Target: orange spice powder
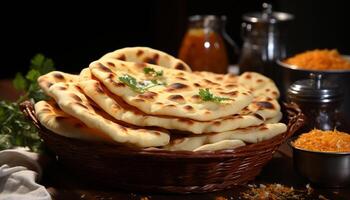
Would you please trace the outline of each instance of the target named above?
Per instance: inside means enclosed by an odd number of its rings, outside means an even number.
[[[298,54],[292,57],[285,60],[284,63],[296,66],[298,68],[304,69],[319,70],[341,70],[350,69],[350,62],[342,57],[337,50],[333,49],[334,50],[326,50],[328,49],[321,50],[315,49],[317,50],[308,51]]]
[[[305,133],[299,136],[297,140],[293,142],[293,145],[298,148],[303,149],[315,151],[328,152],[350,152],[350,135],[346,133],[337,131],[336,130],[332,131],[324,131],[315,129],[307,133]]]

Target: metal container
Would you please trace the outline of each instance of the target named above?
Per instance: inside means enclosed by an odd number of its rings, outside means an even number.
[[[288,101],[296,103],[299,106],[306,117],[305,131],[308,131],[314,128],[324,130],[330,130],[339,129],[344,124],[340,109],[343,101],[343,92],[338,84],[331,82],[327,80],[323,80],[322,74],[315,74],[311,73],[309,79],[300,80],[295,82],[289,87],[287,97]]]
[[[288,25],[291,20],[293,20],[294,16],[288,13],[273,11],[271,4],[264,3],[262,12],[245,13],[242,17],[243,22],[242,25],[242,37],[244,41],[241,52],[241,55],[239,61],[239,67],[240,73],[247,71],[255,71],[261,73],[270,77],[270,78],[274,78],[274,67],[276,60],[286,57],[286,38]]]
[[[287,141],[293,150],[293,163],[294,167],[298,174],[308,179],[312,183],[322,187],[345,187],[350,185],[350,152],[343,153],[341,152],[338,153],[334,152],[318,152],[301,149],[294,147],[292,143],[296,138]]]
[[[346,119],[350,119],[350,70],[326,70],[328,71],[322,70],[314,70],[300,69],[295,66],[287,64],[279,60],[276,62],[279,67],[281,81],[276,82],[280,90],[282,99],[286,101],[287,97],[287,92],[291,85],[295,82],[299,80],[306,79],[310,77],[310,73],[312,73],[321,75],[323,80],[339,85],[343,91],[344,97],[343,103],[340,109]],[[350,56],[342,56],[346,59],[350,60]],[[349,124],[350,120],[347,120]]]

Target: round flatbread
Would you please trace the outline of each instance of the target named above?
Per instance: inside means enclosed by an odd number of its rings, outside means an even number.
[[[111,138],[106,135],[99,130],[87,127],[86,125],[79,120],[63,112],[55,102],[51,100],[52,101],[40,101],[35,104],[35,112],[36,116],[42,125],[49,130],[62,136],[73,138],[86,140],[101,141],[105,141],[112,142]]]
[[[163,148],[168,150],[175,151],[185,150],[188,151],[192,151],[204,145],[211,144],[215,144],[215,143],[227,140],[240,140],[246,143],[255,143],[273,138],[275,136],[285,132],[287,129],[286,125],[282,123],[276,123],[274,124],[264,124],[259,126],[251,127],[218,133],[209,134],[196,136],[184,136],[173,139],[171,139],[170,143]]]
[[[128,47],[126,48],[120,49],[110,53],[108,53],[101,58],[101,59],[110,58],[118,59],[119,60],[132,62],[139,63],[147,63],[157,65],[162,67],[176,69],[191,72],[190,68],[185,62],[161,51],[157,50],[147,47]]]
[[[164,130],[150,130],[137,127],[131,127],[121,123],[121,122],[114,120],[106,113],[94,105],[82,92],[79,86],[74,83],[56,83],[50,87],[49,91],[61,109],[66,113],[78,119],[90,128],[99,130],[100,131],[107,135],[115,141],[121,143],[131,144],[140,147],[146,147],[163,146],[168,144],[170,138],[168,133]]]
[[[39,77],[37,81],[38,81],[38,84],[43,91],[48,95],[51,96],[51,95],[49,92],[49,88],[54,84],[60,82],[65,82],[63,83],[70,82],[77,82],[79,79],[79,77],[80,76],[71,74],[58,71],[53,71]]]
[[[126,62],[114,59],[106,58],[90,64],[91,73],[100,81],[114,94],[120,97],[127,103],[150,115],[161,115],[170,116],[193,119],[200,121],[208,121],[236,114],[253,100],[253,96],[249,90],[242,86],[236,86],[228,88],[223,83],[210,81],[204,77],[182,71],[160,67],[155,65]],[[209,89],[209,94],[203,97],[207,97],[211,95],[227,99],[220,102],[210,101],[204,101],[200,95],[200,91]],[[145,69],[151,69],[162,74],[160,78],[152,75],[145,73]]]

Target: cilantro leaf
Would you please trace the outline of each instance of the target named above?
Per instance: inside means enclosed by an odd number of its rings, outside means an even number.
[[[199,89],[199,94],[200,98],[204,101],[209,101],[217,103],[221,103],[222,101],[231,100],[230,98],[215,96],[210,92],[208,88],[204,89]]]
[[[34,81],[36,82],[38,78],[41,74],[38,70],[32,69],[26,74],[26,79],[31,80],[29,81]]]
[[[13,86],[16,88],[14,89],[21,90],[25,90],[28,86],[26,79],[25,79],[21,73],[17,73],[13,81],[12,80]]]
[[[120,77],[119,76],[119,81],[120,81],[125,84],[129,87],[134,91],[139,93],[143,93],[145,92],[143,88],[138,86],[138,84],[135,78],[129,75],[125,75]]]
[[[148,67],[146,67],[143,69],[145,74],[147,74],[157,77],[163,76],[163,70],[157,71],[155,69]]]
[[[127,74],[124,75],[118,78],[120,82],[121,82],[125,84],[129,87],[134,91],[138,93],[142,93],[146,92],[149,88],[154,87],[160,85],[164,85],[163,83],[159,82],[156,80],[146,80],[142,82],[138,82],[135,78]]]
[[[47,58],[42,54],[36,54],[31,61],[31,64],[30,69],[34,69],[38,71],[39,73],[44,74],[45,74],[56,69],[54,67],[54,63],[51,58]]]
[[[31,150],[35,152],[40,152],[42,148],[41,146],[42,142],[38,134],[38,131],[34,125],[25,118],[19,107],[19,103],[24,100],[29,99],[35,102],[46,99],[48,98],[40,88],[37,82],[37,78],[41,75],[49,72],[54,70],[54,64],[52,60],[46,57],[41,54],[37,54],[31,61],[30,69],[25,76],[20,73],[17,73],[13,81],[13,84],[16,89],[24,91],[24,95],[23,95],[15,102],[0,101],[0,150],[5,149],[12,148],[18,146],[22,146],[27,147]]]

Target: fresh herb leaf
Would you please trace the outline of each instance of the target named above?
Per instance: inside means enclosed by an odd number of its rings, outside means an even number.
[[[40,152],[42,147],[41,145],[42,143],[37,130],[35,126],[25,118],[19,107],[19,103],[23,101],[28,99],[35,102],[49,98],[42,91],[37,83],[37,78],[41,75],[49,72],[54,70],[54,64],[51,59],[47,58],[41,54],[37,54],[31,61],[30,71],[24,76],[20,73],[17,73],[15,79],[13,80],[13,84],[16,89],[25,92],[16,102],[0,101],[0,150],[5,149],[12,148],[18,146],[22,146],[27,147],[31,150],[35,152]]]
[[[41,74],[38,70],[32,69],[26,74],[26,79],[28,79],[30,81],[37,81],[38,78]]]
[[[144,92],[143,88],[138,87],[138,84],[135,78],[129,75],[125,75],[120,77],[119,76],[119,81],[120,81],[125,84],[129,87],[134,91],[139,93],[143,93]]]
[[[199,94],[200,98],[204,101],[209,101],[217,103],[221,103],[222,101],[231,100],[230,98],[215,96],[210,92],[208,88],[204,89],[199,89]]]
[[[28,86],[27,87],[27,82],[26,80],[21,73],[17,73],[13,81],[13,86],[14,84],[15,89],[20,90],[25,90]]]
[[[40,72],[38,73],[45,74],[49,72],[55,70],[54,63],[51,58],[47,58],[42,54],[36,54],[31,61],[31,64],[30,69],[34,69],[38,71]]]
[[[125,84],[129,87],[134,91],[138,93],[142,93],[146,92],[149,88],[154,87],[160,85],[164,85],[164,83],[159,82],[156,80],[146,80],[142,82],[138,82],[135,78],[127,74],[123,75],[124,76],[119,77],[119,81],[120,81]]]
[[[163,70],[157,71],[155,69],[148,67],[146,67],[143,69],[145,74],[147,74],[157,77],[163,76]]]

